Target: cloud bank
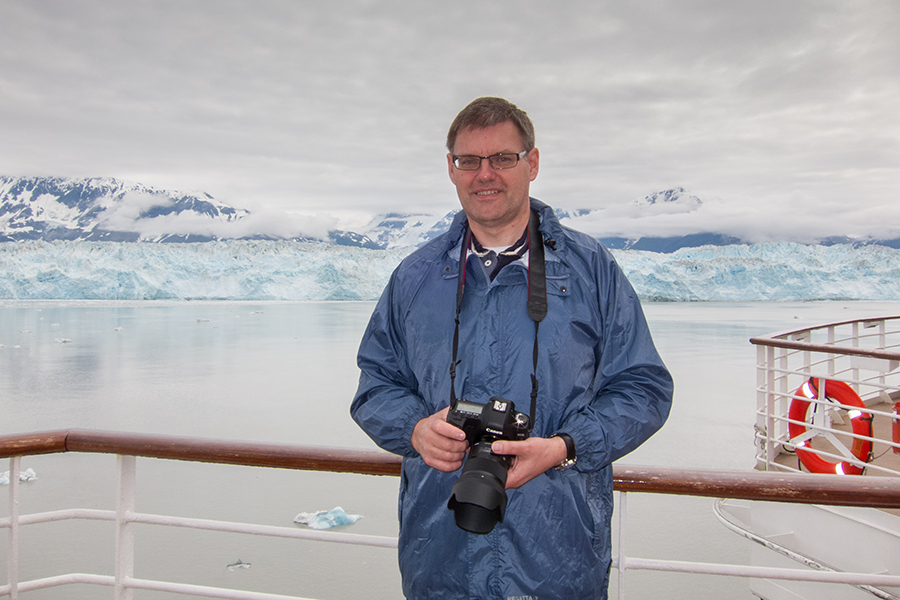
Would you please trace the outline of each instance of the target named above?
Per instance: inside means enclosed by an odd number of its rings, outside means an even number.
[[[243,211],[234,220],[219,220],[197,212],[187,211],[166,213],[165,209],[174,206],[176,200],[157,194],[131,192],[125,194],[113,204],[109,204],[97,217],[97,226],[102,229],[138,233],[142,239],[153,239],[169,235],[195,235],[220,238],[250,238],[254,237],[327,239],[329,232],[337,227],[337,218],[327,215],[308,215],[288,214],[282,211],[270,210],[254,213]],[[165,213],[153,215],[157,211]]]

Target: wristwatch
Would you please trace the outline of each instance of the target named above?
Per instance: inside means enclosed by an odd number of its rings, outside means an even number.
[[[550,436],[550,438],[559,437],[564,441],[567,451],[567,457],[560,464],[555,467],[556,470],[565,470],[571,467],[575,464],[577,459],[575,443],[571,436],[565,433],[555,433]]]

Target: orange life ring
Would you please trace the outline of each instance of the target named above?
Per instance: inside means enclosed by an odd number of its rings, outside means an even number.
[[[811,403],[808,399],[818,398],[819,378],[812,377],[799,388],[794,395],[799,397],[792,400],[789,410],[789,433],[792,440],[806,433],[808,428],[802,423],[806,423],[808,408]],[[796,448],[796,452],[801,462],[810,472],[834,474],[861,475],[865,469],[846,461],[838,463],[829,462],[813,451],[803,448],[809,441],[802,441]],[[842,405],[865,409],[865,405],[856,392],[844,382],[832,380],[825,380],[825,397]],[[850,410],[852,429],[854,435],[872,437],[872,414],[860,411]],[[854,437],[851,452],[860,462],[867,463],[871,460],[872,441]]]

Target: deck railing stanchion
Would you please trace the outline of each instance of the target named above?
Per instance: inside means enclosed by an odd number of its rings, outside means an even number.
[[[11,600],[18,600],[18,564],[19,548],[18,543],[19,521],[19,486],[20,456],[14,456],[10,458],[9,483],[9,505],[10,527],[8,542],[9,551],[8,566],[8,574],[9,596]]]
[[[887,343],[886,328],[886,323],[883,319],[878,322],[879,333],[878,336],[878,347],[882,348],[886,347]],[[884,386],[886,381],[886,372],[883,370],[879,372],[877,380],[880,386]]]
[[[625,542],[627,493],[623,492],[616,492],[618,499],[618,533],[617,554],[616,558],[617,562],[617,596],[619,600],[625,600],[625,574],[627,566],[626,563]]]
[[[130,521],[135,509],[135,480],[136,458],[133,456],[117,455],[118,479],[116,517],[115,600],[133,600],[133,590],[129,587],[128,582],[134,575],[134,524]]]
[[[787,350],[779,348],[769,348],[767,367],[772,371],[766,384],[771,386],[770,391],[773,397],[771,407],[773,411],[771,415],[774,429],[770,435],[773,439],[772,449],[776,456],[782,451],[775,446],[790,438],[787,425],[777,418],[789,404],[790,400],[787,395],[791,392],[788,372],[790,359],[790,355]]]
[[[775,459],[777,455],[777,450],[775,446],[778,434],[774,417],[776,413],[775,406],[776,398],[774,392],[774,380],[775,376],[774,365],[774,352],[767,348],[762,348],[758,355],[764,360],[763,369],[761,378],[765,384],[765,390],[760,392],[761,396],[761,400],[765,403],[765,410],[766,420],[765,424],[766,442],[766,470],[769,470],[769,466]]]

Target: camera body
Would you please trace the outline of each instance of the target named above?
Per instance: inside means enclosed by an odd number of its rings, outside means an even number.
[[[446,421],[464,431],[470,447],[469,454],[460,476],[453,486],[448,508],[454,511],[456,524],[461,528],[472,533],[488,534],[497,522],[502,522],[507,502],[505,487],[508,469],[511,465],[511,457],[494,454],[491,450],[491,444],[497,440],[523,440],[528,438],[531,428],[530,416],[516,411],[513,402],[493,396],[486,405],[460,399],[448,414]]]
[[[448,413],[447,422],[461,429],[465,434],[471,447],[484,438],[495,440],[524,440],[529,436],[530,426],[530,420],[528,416],[515,410],[515,406],[513,402],[496,397],[492,397],[486,405],[459,399],[455,408]]]

